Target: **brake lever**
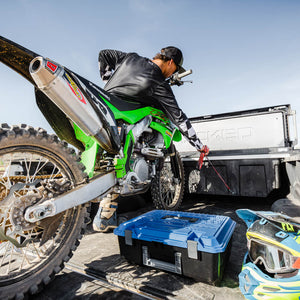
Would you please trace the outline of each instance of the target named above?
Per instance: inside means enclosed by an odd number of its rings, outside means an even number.
[[[187,82],[188,83],[193,83],[193,81],[184,81],[171,79],[170,78],[169,83],[171,86],[175,85],[180,86]]]
[[[171,78],[169,79],[169,83],[171,86],[175,85],[180,86],[184,84],[184,82],[182,81]]]

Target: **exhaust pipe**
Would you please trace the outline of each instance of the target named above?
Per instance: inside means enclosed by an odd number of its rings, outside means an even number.
[[[29,67],[29,71],[38,88],[52,101],[78,126],[83,130],[83,132],[89,136],[93,136],[103,149],[110,153],[118,153],[116,146],[112,144],[112,140],[107,130],[104,128],[103,123],[98,116],[95,110],[90,103],[82,89],[82,87],[79,87],[71,77],[75,75],[68,74],[62,66],[40,56],[32,60]]]

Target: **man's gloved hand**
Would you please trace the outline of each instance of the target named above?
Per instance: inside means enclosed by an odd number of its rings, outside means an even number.
[[[107,82],[110,78],[112,75],[112,71],[106,71],[101,77],[104,82]]]
[[[112,69],[108,66],[104,67],[106,68],[101,68],[103,67],[99,64],[100,73],[101,79],[105,82],[107,82],[110,78],[111,77],[113,72],[112,73]]]
[[[207,156],[209,153],[209,149],[207,145],[203,145],[203,146],[199,151],[200,153],[204,153],[204,156]]]
[[[208,155],[209,153],[209,147],[208,149],[207,145],[204,145],[200,150],[198,150],[200,153],[200,155],[198,163],[199,171],[202,168],[204,157]]]

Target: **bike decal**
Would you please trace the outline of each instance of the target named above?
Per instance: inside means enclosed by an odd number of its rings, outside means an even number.
[[[300,236],[298,236],[293,239],[295,240],[297,244],[300,244]]]
[[[55,73],[58,68],[58,66],[53,63],[49,61],[47,61],[46,65],[47,69],[51,71],[53,73]]]
[[[165,132],[168,136],[172,137],[173,136],[171,132],[167,130]]]
[[[85,100],[83,95],[80,90],[76,84],[72,79],[67,73],[65,73],[67,80],[67,82],[72,91],[75,95],[82,103],[87,104]]]
[[[166,115],[167,114],[165,114],[162,112],[157,111],[157,110],[154,109],[150,111],[150,114],[155,117],[157,117],[164,121],[164,122],[168,122],[169,120]]]
[[[294,240],[295,240],[297,244],[300,244],[300,231],[299,229],[295,237],[294,236]]]
[[[295,232],[293,225],[287,222],[282,222],[281,225],[283,230],[289,232]]]

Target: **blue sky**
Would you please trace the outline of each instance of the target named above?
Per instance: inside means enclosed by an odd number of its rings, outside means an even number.
[[[11,0],[1,2],[0,34],[44,56],[54,60],[78,73],[102,87],[102,83],[99,76],[97,59],[99,50],[109,48],[138,53],[151,58],[164,46],[173,45],[182,49],[184,56],[184,67],[193,69],[193,74],[188,78],[194,83],[172,88],[179,104],[189,117],[227,112],[289,103],[298,113],[298,124],[300,124],[300,1],[296,0],[183,0],[126,0],[104,1],[100,0],[64,1]],[[0,63],[0,83],[1,97],[0,122],[12,124],[26,123],[51,130],[36,106],[32,87],[26,80]]]

